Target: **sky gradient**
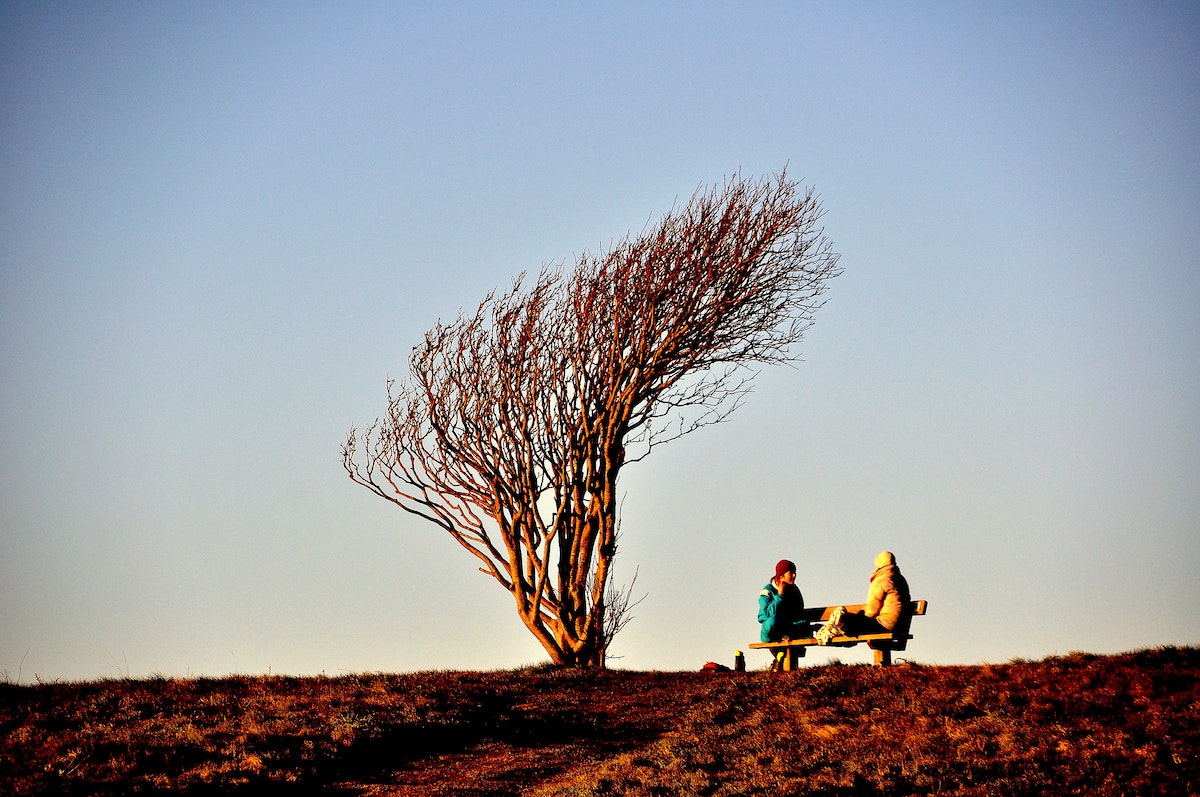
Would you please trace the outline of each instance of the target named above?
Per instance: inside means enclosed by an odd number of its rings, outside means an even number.
[[[1195,4],[596,4],[220,4],[1,4],[0,22],[0,674],[10,680],[504,668],[547,660],[501,590],[449,537],[351,484],[339,465],[345,432],[378,416],[422,333],[516,276],[606,246],[728,175],[789,174],[819,192],[842,268],[792,367],[766,368],[734,417],[662,448],[622,473],[622,532],[615,574],[644,598],[612,649],[615,667],[693,670],[757,639],[756,595],[780,557],[794,559],[809,604],[863,601],[874,554],[889,548],[928,609],[907,657],[924,663],[972,663],[1200,642],[1200,161],[1200,8]],[[858,649],[837,652],[844,662],[870,661]]]

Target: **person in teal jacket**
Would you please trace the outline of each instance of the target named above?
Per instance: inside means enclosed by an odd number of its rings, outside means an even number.
[[[787,559],[777,562],[774,578],[763,587],[758,598],[758,620],[761,624],[760,639],[764,642],[777,642],[787,638],[801,638],[811,636],[811,628],[803,618],[804,598],[795,583],[797,573],[795,564]]]

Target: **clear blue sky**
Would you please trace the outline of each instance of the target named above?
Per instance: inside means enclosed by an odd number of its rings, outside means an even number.
[[[783,169],[819,191],[843,269],[792,367],[763,370],[747,403],[731,420],[664,447],[623,474],[623,536],[616,575],[646,596],[613,651],[621,668],[694,669],[756,639],[755,598],[779,557],[796,559],[809,603],[862,601],[875,552],[890,548],[931,612],[915,624],[914,661],[967,663],[1200,642],[1200,14],[1196,3],[594,4],[77,3],[4,2],[0,9],[0,674],[12,679],[502,668],[546,660],[500,590],[452,540],[348,482],[338,460],[346,431],[383,411],[387,376],[404,376],[408,352],[428,328],[526,270],[606,245],[728,174],[769,175]]]

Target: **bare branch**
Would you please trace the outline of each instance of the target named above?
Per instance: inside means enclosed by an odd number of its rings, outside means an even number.
[[[600,666],[613,635],[628,621],[629,591],[613,591],[609,582],[617,538],[616,480],[624,464],[642,459],[656,446],[730,417],[748,392],[756,366],[793,360],[790,347],[802,338],[839,268],[819,223],[822,212],[817,198],[780,174],[772,180],[750,181],[735,175],[722,185],[697,192],[684,207],[596,254],[583,253],[570,269],[544,266],[534,278],[522,273],[507,291],[489,293],[474,311],[433,327],[412,353],[405,382],[388,386],[388,412],[362,433],[352,428],[341,452],[349,478],[411,513],[438,525],[482,562],[482,568],[515,596],[519,615],[556,662]]]

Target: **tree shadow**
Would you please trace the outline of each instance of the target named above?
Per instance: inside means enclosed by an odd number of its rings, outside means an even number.
[[[215,795],[264,795],[268,797],[296,797],[300,795],[321,795],[325,797],[352,797],[375,787],[436,780],[438,793],[480,794],[480,783],[485,783],[487,795],[518,794],[535,780],[556,775],[591,758],[607,757],[657,738],[668,730],[655,723],[632,723],[618,717],[598,718],[595,713],[560,707],[550,710],[518,703],[511,695],[474,695],[471,704],[456,711],[452,717],[433,718],[429,721],[384,723],[329,756],[310,763],[308,773],[291,782],[279,782],[268,773],[244,783],[194,787],[183,792],[191,797]],[[285,758],[299,755],[300,740],[280,740],[279,754]]]

